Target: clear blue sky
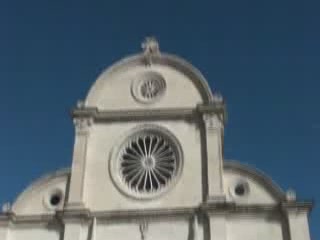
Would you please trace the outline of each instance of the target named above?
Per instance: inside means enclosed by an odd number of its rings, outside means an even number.
[[[213,89],[220,91],[226,99],[229,117],[226,128],[225,149],[225,158],[234,159],[253,165],[271,176],[283,189],[294,188],[297,192],[299,199],[312,199],[320,202],[319,174],[320,126],[319,96],[320,58],[319,3],[308,1],[281,1],[277,0],[263,1],[118,1],[96,0],[87,1],[17,0],[2,0],[0,4],[0,79],[1,83],[0,94],[1,123],[0,138],[0,158],[2,170],[0,177],[0,203],[11,201],[32,181],[45,173],[70,165],[73,145],[73,125],[68,113],[78,99],[83,99],[94,80],[103,69],[123,56],[140,51],[140,42],[146,35],[154,35],[159,39],[162,50],[182,56],[191,62],[203,72]],[[314,239],[320,236],[320,210],[316,207],[311,216],[311,228]]]

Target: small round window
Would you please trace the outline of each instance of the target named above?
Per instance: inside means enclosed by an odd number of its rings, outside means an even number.
[[[60,203],[62,199],[62,196],[59,194],[52,194],[54,195],[50,196],[50,204],[53,206],[58,206]]]
[[[53,210],[51,209],[56,209],[62,205],[63,204],[64,196],[62,190],[58,189],[53,189],[46,194],[44,198],[44,203],[47,208]]]
[[[163,77],[159,73],[153,72],[144,72],[146,73],[139,74],[134,80],[131,88],[133,96],[135,97],[135,99],[143,103],[151,103],[155,101],[161,97],[164,93],[166,88],[166,83]]]
[[[244,196],[246,192],[246,188],[244,184],[240,183],[242,184],[238,184],[236,185],[234,190],[236,195],[239,196]]]
[[[249,186],[248,182],[243,180],[240,180],[234,184],[231,188],[231,192],[234,197],[244,197],[248,195],[249,191]]]
[[[139,198],[150,198],[159,195],[168,189],[176,180],[180,172],[181,166],[181,153],[180,148],[176,140],[162,131],[157,130],[149,128],[151,129],[144,129],[135,133],[126,139],[121,148],[116,158],[112,160],[113,166],[111,170],[114,177],[120,183],[121,189],[130,195]]]

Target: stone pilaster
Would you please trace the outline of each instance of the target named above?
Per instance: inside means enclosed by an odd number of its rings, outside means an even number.
[[[199,229],[198,217],[196,214],[190,218],[189,223],[189,234],[188,239],[191,240],[197,240],[199,239],[198,235]]]
[[[84,208],[85,204],[84,193],[85,171],[86,165],[87,144],[89,136],[90,130],[93,120],[90,118],[74,118],[75,132],[75,139],[73,156],[71,176],[70,183],[69,193],[67,205],[68,208]]]
[[[223,145],[222,141],[223,135],[223,123],[217,114],[204,114],[203,117],[205,129],[206,146],[207,166],[207,183],[208,187],[207,192],[207,201],[224,201],[225,197],[223,191],[222,173],[223,163],[222,145]]]
[[[308,221],[308,212],[307,210],[303,210],[296,208],[287,208],[285,212],[287,218],[289,230],[290,240],[310,240],[309,226]]]
[[[226,217],[224,213],[217,213],[215,214],[209,214],[210,238],[210,240],[225,240],[227,239],[226,222]]]
[[[63,222],[65,223],[64,230],[64,236],[63,240],[88,240],[89,238],[89,229],[90,223],[87,221],[83,220],[79,219],[81,220],[70,220]]]
[[[9,233],[10,229],[9,228],[9,224],[7,223],[1,223],[0,221],[0,239],[3,240],[10,240]]]
[[[97,235],[97,222],[96,218],[93,218],[91,229],[91,236],[90,240],[97,240],[96,233]]]

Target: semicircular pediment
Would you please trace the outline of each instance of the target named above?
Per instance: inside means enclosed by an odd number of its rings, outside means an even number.
[[[85,107],[95,107],[102,110],[157,108],[181,108],[194,107],[199,104],[203,104],[210,103],[213,98],[209,85],[199,70],[198,70],[185,60],[173,55],[159,52],[160,53],[152,55],[149,60],[145,53],[140,54],[125,58],[119,61],[108,68],[101,74],[91,88],[85,101]]]
[[[13,212],[18,215],[23,215],[42,214],[51,213],[57,210],[61,210],[64,206],[66,195],[66,187],[67,183],[70,173],[70,169],[63,169],[58,171],[48,174],[40,178],[29,185],[17,198],[12,207]]]
[[[280,202],[285,200],[286,196],[279,186],[272,181],[272,179],[267,176],[260,171],[246,165],[241,164],[235,161],[224,161],[224,184],[227,200],[241,203],[242,204],[272,204]]]

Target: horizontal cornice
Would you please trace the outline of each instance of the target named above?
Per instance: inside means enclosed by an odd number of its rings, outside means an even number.
[[[0,214],[0,225],[11,223],[19,224],[20,223],[38,224],[55,221],[76,221],[89,220],[95,218],[101,220],[122,221],[126,221],[144,219],[188,219],[194,215],[231,214],[246,214],[250,215],[274,213],[280,213],[287,209],[292,210],[308,212],[312,210],[313,202],[282,202],[284,203],[272,204],[246,205],[241,205],[233,203],[204,203],[199,206],[184,208],[156,209],[130,210],[108,211],[91,211],[87,209],[78,209],[57,211],[57,212],[51,214],[31,215],[17,215],[13,213],[4,213]]]
[[[314,202],[313,201],[310,201],[306,202],[283,202],[281,205],[282,209],[287,210],[292,210],[303,211],[310,212],[313,208],[314,206]]]
[[[251,214],[265,213],[276,212],[282,212],[283,210],[287,210],[288,208],[293,209],[300,211],[306,211],[308,212],[312,210],[313,204],[312,202],[281,202],[277,204],[257,204],[249,205],[230,203],[206,203],[202,204],[200,208],[202,212],[210,214],[228,213]]]
[[[224,119],[225,111],[225,107],[223,103],[213,103],[208,105],[199,105],[193,108],[168,108],[146,109],[130,109],[107,111],[109,110],[101,110],[97,108],[85,107],[79,108],[75,108],[72,112],[72,118],[91,118],[95,121],[119,121],[140,120],[144,120],[153,119],[157,120],[166,119],[195,119],[204,114],[220,114]]]

